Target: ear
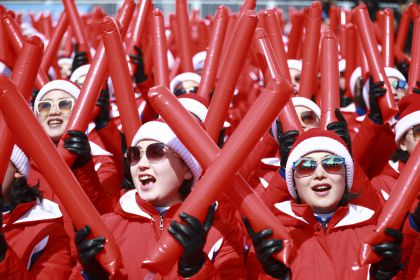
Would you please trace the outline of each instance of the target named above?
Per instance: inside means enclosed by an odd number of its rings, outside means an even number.
[[[405,135],[400,141],[399,146],[401,150],[406,151],[407,151],[407,147],[405,143]]]
[[[14,178],[17,179],[24,177],[22,176],[24,175],[20,174],[17,170],[14,175]]]

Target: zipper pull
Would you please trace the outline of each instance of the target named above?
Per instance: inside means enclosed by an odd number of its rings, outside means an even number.
[[[163,215],[161,215],[160,220],[160,230],[163,231],[164,227],[164,220]]]

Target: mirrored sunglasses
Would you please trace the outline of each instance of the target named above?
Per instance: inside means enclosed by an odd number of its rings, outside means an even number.
[[[397,80],[392,83],[392,87],[395,89],[407,89],[408,87],[408,83],[406,81],[402,80]]]
[[[73,109],[75,100],[73,99],[75,98],[65,98],[63,99],[59,99],[58,101],[54,102],[50,100],[40,101],[38,104],[36,109],[38,114],[41,116],[48,116],[52,110],[53,106],[56,106],[59,112],[62,113],[70,113]]]
[[[198,88],[197,86],[195,87],[184,88],[182,87],[174,90],[174,95],[178,97],[178,96],[189,93],[196,93],[198,92]]]
[[[137,164],[145,154],[149,162],[155,164],[160,162],[168,158],[168,155],[169,149],[165,144],[161,143],[153,143],[149,145],[148,145],[145,151],[141,150],[141,148],[137,146],[133,146],[128,148],[126,153],[125,155],[130,165],[133,166]]]
[[[342,157],[334,155],[331,155],[318,162],[312,159],[307,158],[303,158],[293,163],[293,168],[296,177],[300,178],[310,176],[314,173],[317,168],[318,164],[321,164],[323,168],[327,173],[334,174],[342,174],[345,169],[345,159]]]

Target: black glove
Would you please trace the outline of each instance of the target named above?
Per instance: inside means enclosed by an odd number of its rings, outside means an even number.
[[[184,249],[184,252],[181,256],[178,263],[178,272],[183,278],[191,277],[199,271],[205,262],[206,256],[203,251],[203,250],[208,232],[212,226],[216,204],[213,203],[209,208],[207,215],[203,224],[196,218],[183,212],[179,214],[180,218],[186,223],[182,224],[175,221],[172,221],[168,229],[171,235],[181,244]]]
[[[100,264],[96,259],[95,256],[104,249],[105,238],[101,236],[93,239],[87,239],[87,238],[91,231],[90,227],[87,225],[76,232],[75,241],[78,253],[79,258],[84,270],[85,274],[91,279],[108,279],[108,274],[104,268]]]
[[[92,158],[90,146],[88,138],[86,134],[80,131],[74,130],[70,130],[66,133],[71,136],[64,140],[64,148],[77,155],[76,159],[72,165],[71,169],[77,169],[87,164]]]
[[[386,94],[386,90],[383,86],[385,82],[381,81],[374,83],[371,75],[369,78],[369,100],[370,110],[368,116],[374,123],[379,125],[383,124],[383,119],[381,109],[379,103],[379,98]]]
[[[255,232],[247,218],[243,218],[245,226],[252,240],[255,250],[257,257],[263,268],[266,273],[272,277],[278,279],[286,279],[289,274],[289,269],[282,263],[274,258],[272,255],[273,254],[281,251],[283,247],[282,240],[272,239],[265,239],[273,234],[272,229],[265,229],[259,232]]]
[[[398,63],[396,63],[396,68],[402,73],[405,78],[407,78],[408,77],[410,64],[404,59],[402,62]]]
[[[338,108],[335,109],[335,114],[338,120],[337,122],[333,122],[327,125],[327,130],[333,131],[346,143],[349,150],[351,153],[351,147],[352,149],[351,142],[351,138],[349,134],[348,129],[347,123],[345,119]]]
[[[416,86],[412,88],[412,92],[418,94],[420,94],[420,81],[417,81],[416,84]]]
[[[79,67],[83,65],[85,65],[89,63],[87,53],[85,52],[79,52],[79,48],[78,44],[75,44],[74,49],[74,58],[73,58],[71,71],[72,73]]]
[[[0,263],[5,258],[7,251],[7,243],[4,236],[2,229],[0,229]],[[0,193],[0,208],[3,209],[3,200]],[[0,224],[3,225],[3,216],[1,213],[0,218]]]
[[[383,258],[378,262],[371,265],[370,274],[373,279],[384,280],[392,279],[403,267],[400,263],[401,258],[402,254],[402,249],[401,245],[403,240],[403,235],[401,231],[390,228],[385,228],[385,234],[395,239],[391,242],[386,242],[377,244],[372,247],[373,251],[379,256]]]
[[[96,103],[97,106],[101,108],[101,111],[98,116],[94,120],[97,131],[98,130],[105,127],[109,123],[110,119],[110,101],[109,92],[107,89],[103,89],[100,94]]]
[[[291,148],[295,142],[299,134],[300,133],[296,130],[286,131],[288,132],[283,133],[282,127],[280,122],[276,120],[277,124],[278,134],[278,140],[280,147],[280,159],[281,167],[286,169],[286,165],[287,161]]]
[[[147,75],[145,74],[144,63],[143,54],[141,49],[136,46],[134,46],[134,47],[136,54],[134,55],[129,55],[130,58],[132,62],[133,63],[137,66],[133,77],[135,82],[137,83],[141,83],[147,80]]]

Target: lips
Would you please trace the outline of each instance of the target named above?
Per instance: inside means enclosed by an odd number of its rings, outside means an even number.
[[[138,176],[141,184],[141,188],[143,191],[147,191],[147,190],[151,189],[156,181],[156,179],[154,176],[147,174],[142,174]]]
[[[311,189],[315,192],[317,196],[322,196],[320,197],[326,196],[328,195],[331,188],[332,187],[328,184],[320,184],[313,186]]]
[[[54,128],[60,127],[62,125],[63,121],[62,119],[55,118],[53,119],[49,119],[47,123],[49,127]]]

